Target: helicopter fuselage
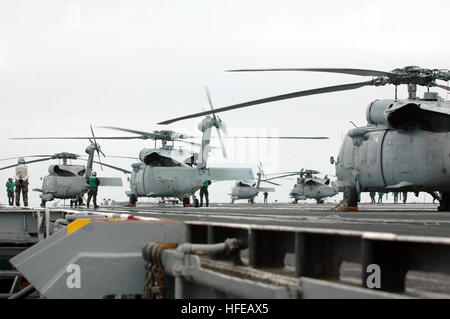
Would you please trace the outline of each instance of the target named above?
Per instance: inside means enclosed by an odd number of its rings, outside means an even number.
[[[40,191],[42,192],[41,197],[44,201],[50,201],[56,198],[59,199],[71,199],[83,194],[87,189],[86,178],[83,176],[85,172],[85,166],[81,165],[51,165],[49,168],[49,174],[43,178],[42,188]]]
[[[244,186],[240,185],[239,185],[232,187],[231,193],[231,197],[232,201],[242,199],[247,199],[252,200],[259,194],[260,190],[256,188],[249,185]]]
[[[251,169],[245,168],[200,168],[193,165],[188,165],[191,159],[191,154],[186,158],[172,158],[172,152],[162,149],[145,149],[140,152],[140,159],[142,162],[132,164],[132,168],[130,180],[130,189],[127,193],[133,203],[132,196],[135,200],[139,197],[177,197],[182,198],[186,195],[192,195],[199,190],[205,181],[210,180],[236,180],[253,178],[253,173]]]
[[[442,101],[404,100],[402,101],[386,100],[379,100],[370,104],[367,113],[368,126],[351,129],[346,136],[340,150],[336,165],[337,184],[340,192],[349,187],[355,189],[357,193],[371,191],[412,191],[441,192],[450,191],[450,104]]]
[[[322,179],[315,178],[311,179],[315,182],[309,183],[302,182],[301,178],[298,178],[296,183],[293,188],[290,195],[294,200],[299,201],[297,200],[316,199],[318,202],[325,198],[334,196],[338,193],[336,189],[328,185],[325,185]]]

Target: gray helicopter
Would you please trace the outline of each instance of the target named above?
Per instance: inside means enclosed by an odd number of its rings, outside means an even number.
[[[332,156],[329,161],[336,166],[337,185],[340,192],[344,192],[344,207],[357,207],[361,192],[377,191],[414,192],[427,192],[440,201],[439,211],[450,211],[450,140],[448,135],[450,130],[450,103],[444,100],[435,92],[425,92],[423,99],[417,96],[417,86],[438,87],[450,92],[450,87],[437,83],[437,80],[450,81],[450,71],[446,69],[426,69],[414,66],[395,69],[390,72],[359,69],[325,68],[296,68],[274,69],[232,70],[232,72],[271,71],[302,71],[339,73],[373,77],[368,81],[359,82],[300,91],[256,100],[216,109],[216,113],[265,103],[318,94],[356,89],[366,86],[382,86],[392,83],[395,87],[395,99],[376,100],[370,103],[366,111],[367,125],[350,130],[345,137],[336,162]],[[407,85],[409,95],[407,99],[397,99],[397,89],[398,85]],[[209,114],[209,112],[202,112],[173,119],[159,124],[168,124],[180,120]]]
[[[202,133],[200,144],[185,140],[198,137],[179,133],[168,130],[148,132],[122,128],[107,126],[102,127],[137,134],[139,136],[123,137],[104,137],[111,139],[119,138],[124,139],[155,139],[155,148],[145,148],[139,153],[138,163],[133,163],[130,179],[130,190],[126,192],[131,206],[135,205],[139,197],[177,197],[184,202],[192,200],[195,206],[199,206],[195,194],[207,180],[218,181],[235,180],[249,180],[254,178],[252,168],[227,168],[207,167],[207,160],[210,152],[213,147],[210,145],[212,128],[216,128],[224,158],[228,156],[224,146],[222,133],[227,133],[224,124],[220,118],[214,114],[214,110],[208,89],[205,88],[212,116],[207,116],[199,123],[198,128]],[[175,149],[173,143],[177,141],[200,147],[199,152],[186,151],[185,149]],[[277,138],[284,139],[328,139],[328,137],[301,137],[285,136]],[[156,148],[156,140],[162,140],[162,148]],[[242,138],[273,138],[271,137],[247,137]],[[172,141],[172,145],[167,144]]]
[[[294,200],[297,204],[299,200],[314,199],[316,200],[318,204],[322,204],[325,198],[335,196],[338,192],[337,185],[332,181],[330,186],[330,180],[326,174],[324,178],[320,178],[316,175],[321,173],[317,171],[309,169],[303,170],[303,169],[298,173],[292,175],[296,175],[299,174],[300,178],[297,178],[297,182],[294,186],[290,194],[290,195]]]
[[[70,199],[70,206],[82,204],[82,197],[87,192],[88,186],[86,180],[91,175],[93,163],[97,163],[123,172],[130,172],[108,164],[94,161],[94,151],[101,152],[99,145],[96,143],[92,143],[85,149],[89,159],[83,159],[77,154],[65,152],[48,155],[38,155],[20,156],[29,158],[36,157],[42,157],[39,159],[27,161],[27,164],[56,159],[62,160],[62,163],[50,165],[48,170],[50,174],[42,178],[42,188],[34,188],[33,191],[40,192],[41,206],[45,208],[46,202],[56,199]],[[97,177],[100,181],[100,186],[122,186],[122,179],[115,177]],[[86,160],[88,165],[73,165],[68,163],[68,160],[78,160]],[[13,167],[19,164],[15,164],[0,168],[1,170]]]
[[[257,179],[256,183],[252,181],[238,181],[231,191],[231,202],[233,203],[237,200],[245,199],[250,203],[254,203],[254,198],[261,192],[275,192],[275,188],[271,187],[260,187],[260,182],[266,182],[274,185],[279,186],[279,184],[269,181],[262,168],[261,163],[258,167]],[[266,177],[262,180],[262,176]]]

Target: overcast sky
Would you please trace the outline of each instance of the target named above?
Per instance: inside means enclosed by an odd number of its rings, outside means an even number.
[[[7,137],[28,136],[89,136],[89,124],[96,126],[107,125],[146,130],[163,129],[157,122],[184,114],[201,111],[207,104],[203,87],[208,85],[215,106],[219,107],[258,98],[311,88],[366,80],[368,78],[346,75],[291,72],[269,73],[227,73],[223,70],[238,68],[313,67],[340,67],[388,70],[409,65],[431,68],[449,68],[448,19],[450,2],[446,1],[163,1],[36,1],[2,0],[0,4],[0,99],[2,110],[1,141],[2,157],[66,151],[83,154],[87,141],[12,141]],[[211,166],[251,166],[255,172],[258,161],[262,161],[267,173],[312,168],[332,174],[335,167],[329,164],[329,156],[337,155],[343,135],[353,126],[348,121],[364,126],[366,106],[374,99],[394,97],[393,86],[326,94],[256,106],[221,114],[231,133],[254,134],[330,136],[328,141],[227,142],[228,161],[223,159],[220,150],[212,155]],[[142,148],[154,145],[147,141],[104,141],[100,144],[106,154],[136,156]],[[99,196],[126,201],[125,190],[129,188],[125,175],[106,168],[97,170],[101,176],[123,176],[124,187],[120,189],[101,188]],[[229,201],[231,182],[216,182],[210,188],[212,201]],[[41,187],[40,177],[46,175],[48,163],[30,164],[30,188]],[[270,200],[286,201],[295,180],[288,180],[269,196]],[[167,127],[187,134],[197,134],[196,126],[200,119],[192,119]],[[131,161],[110,158],[109,163],[128,168]],[[125,135],[119,132],[96,128],[96,135]],[[15,172],[11,169],[0,172],[1,180],[5,181]],[[38,194],[30,191],[29,196],[33,205],[39,204]],[[2,203],[7,201],[5,190],[0,197]],[[406,96],[404,88],[399,94]]]

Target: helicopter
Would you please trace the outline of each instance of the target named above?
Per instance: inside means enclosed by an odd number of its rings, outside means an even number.
[[[379,99],[370,103],[366,110],[367,125],[349,130],[345,137],[336,160],[330,156],[330,163],[335,165],[338,190],[344,193],[343,205],[346,210],[356,209],[362,192],[378,191],[383,192],[418,192],[423,191],[440,200],[439,211],[450,211],[450,140],[448,135],[450,130],[450,103],[444,100],[435,92],[428,91],[432,86],[450,91],[449,87],[435,81],[450,81],[450,71],[446,69],[428,69],[415,66],[408,66],[395,69],[389,72],[373,70],[345,68],[290,68],[229,70],[233,72],[292,71],[337,73],[373,77],[367,81],[344,84],[294,92],[251,101],[215,109],[215,113],[256,105],[299,97],[356,89],[367,86],[383,86],[389,84],[396,86],[394,99]],[[168,124],[184,119],[208,115],[207,111],[171,119],[158,124]],[[404,99],[398,99],[397,90],[398,85],[407,85],[408,97]],[[417,86],[423,86],[428,88],[422,99],[417,96]]]
[[[45,207],[47,202],[56,199],[70,199],[70,206],[82,205],[82,197],[87,191],[88,187],[86,180],[91,175],[93,163],[97,163],[103,166],[106,166],[121,171],[125,173],[129,171],[98,161],[94,161],[94,151],[100,152],[104,155],[97,143],[92,143],[85,149],[89,159],[83,159],[77,154],[65,152],[58,153],[51,155],[29,155],[20,157],[29,158],[38,157],[39,159],[27,161],[27,164],[56,159],[62,160],[62,164],[58,164],[50,165],[48,170],[50,174],[42,178],[42,188],[33,188],[32,191],[40,192],[41,206]],[[100,181],[100,186],[122,186],[122,179],[115,177],[97,177]],[[68,164],[68,160],[78,160],[86,160],[88,165],[76,165]],[[17,166],[19,164],[15,164],[0,168],[1,170]]]
[[[258,167],[258,171],[257,175],[258,177],[256,183],[249,181],[238,181],[232,189],[231,192],[231,202],[233,203],[237,200],[243,199],[247,199],[249,203],[254,204],[254,198],[261,192],[275,192],[275,188],[271,187],[260,187],[260,182],[266,182],[274,185],[279,186],[279,184],[269,181],[262,168],[261,163]],[[260,180],[263,175],[265,178],[264,180]]]
[[[325,198],[334,196],[338,193],[337,186],[334,182],[331,182],[331,186],[329,185],[330,181],[325,174],[324,178],[317,177],[316,174],[321,174],[318,171],[309,169],[303,170],[303,168],[300,172],[295,174],[295,175],[299,174],[300,175],[290,194],[296,204],[299,200],[314,199],[317,201],[317,204],[323,204]]]

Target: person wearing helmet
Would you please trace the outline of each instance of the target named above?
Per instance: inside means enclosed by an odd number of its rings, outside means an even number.
[[[24,206],[28,206],[28,180],[29,178],[28,167],[26,166],[24,158],[20,157],[18,161],[18,165],[15,168],[15,191],[16,199],[15,197],[16,206],[20,206],[20,193],[22,193],[22,197],[24,205]]]
[[[92,171],[90,176],[87,181],[88,185],[88,189],[87,208],[89,208],[90,202],[92,197],[93,199],[94,208],[98,208],[97,201],[98,186],[100,185],[100,181],[99,180],[96,176],[96,172]]]

